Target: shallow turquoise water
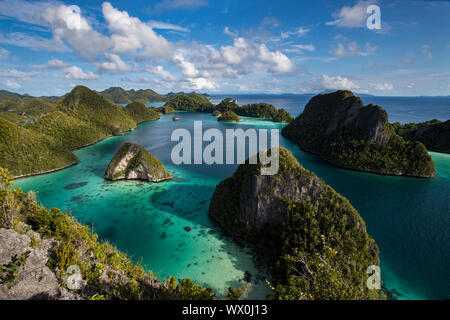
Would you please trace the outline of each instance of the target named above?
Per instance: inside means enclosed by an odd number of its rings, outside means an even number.
[[[189,277],[199,283],[212,288],[221,296],[229,285],[242,285],[245,271],[249,271],[253,277],[249,298],[262,298],[270,291],[264,281],[265,273],[255,265],[248,249],[240,248],[224,236],[207,216],[209,200],[217,183],[234,172],[236,165],[186,165],[176,166],[172,164],[170,154],[175,142],[170,142],[170,135],[174,129],[182,127],[192,130],[194,120],[202,120],[204,130],[214,127],[223,130],[227,128],[281,128],[282,125],[262,120],[245,118],[240,124],[226,124],[217,122],[216,118],[208,114],[196,113],[179,113],[180,121],[172,121],[171,115],[163,116],[160,120],[143,124],[135,131],[120,137],[111,137],[95,145],[76,151],[80,161],[78,165],[50,174],[17,180],[16,185],[26,190],[38,190],[39,202],[48,207],[55,206],[69,211],[81,222],[91,224],[102,239],[107,239],[138,261],[142,258],[143,262],[161,278],[173,275],[179,278]],[[368,231],[375,239],[380,248],[382,277],[385,285],[400,299],[431,298],[450,298],[450,155],[431,153],[439,173],[435,179],[421,179],[381,176],[340,169],[329,165],[315,156],[304,152],[281,136],[280,144],[292,151],[303,166],[313,171],[339,192],[349,198],[366,222]],[[139,143],[160,159],[174,176],[174,180],[157,184],[138,182],[108,182],[103,179],[104,172],[112,156],[125,141]],[[84,182],[88,184],[71,190],[65,186]],[[185,226],[191,226],[192,232],[184,231]]]

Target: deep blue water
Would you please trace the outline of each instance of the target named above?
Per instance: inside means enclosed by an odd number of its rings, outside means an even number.
[[[264,282],[265,272],[256,266],[248,249],[240,248],[224,236],[207,216],[208,206],[216,184],[233,173],[237,165],[188,165],[176,166],[171,162],[170,153],[176,143],[169,140],[172,130],[179,128],[192,129],[194,120],[202,120],[204,129],[217,128],[223,131],[228,128],[280,128],[284,125],[256,119],[248,119],[238,124],[219,123],[212,115],[199,113],[179,113],[180,121],[172,121],[171,115],[163,115],[161,120],[144,123],[135,131],[120,137],[111,137],[95,145],[76,151],[80,164],[55,173],[17,180],[16,185],[26,190],[38,190],[38,199],[46,206],[53,206],[68,210],[80,221],[92,225],[101,238],[110,241],[137,261],[142,257],[144,263],[162,279],[172,274],[182,278],[187,277],[212,288],[221,296],[229,285],[243,285],[244,272],[249,270],[252,275],[249,298],[262,298],[270,291]],[[431,153],[436,165],[438,174],[434,179],[421,179],[383,176],[346,170],[331,166],[313,155],[303,152],[288,140],[280,136],[280,144],[293,152],[302,165],[315,173],[341,194],[347,197],[365,220],[369,234],[375,239],[380,249],[382,279],[387,288],[399,299],[450,299],[450,155]],[[108,182],[103,179],[104,172],[112,156],[125,140],[139,143],[160,159],[174,176],[174,180],[157,184],[134,182]],[[370,97],[377,100],[363,99],[367,103],[377,103],[392,112],[391,121],[410,122],[438,118],[444,120],[450,118],[449,98],[392,98]],[[264,101],[286,109],[293,115],[299,114],[309,98],[287,96],[235,96],[240,104]],[[78,189],[64,189],[68,184],[88,182]],[[184,230],[184,226],[192,226],[191,233]]]
[[[361,96],[365,105],[372,103],[383,107],[388,113],[390,122],[398,122],[402,123],[415,122],[420,122],[433,119],[446,120],[450,119],[450,97],[392,97],[370,96]],[[265,102],[273,105],[278,108],[285,108],[292,116],[296,117],[303,111],[304,107],[314,95],[236,95],[218,95],[211,98],[212,101],[217,102],[227,97],[231,97],[237,99],[239,105],[260,102]]]

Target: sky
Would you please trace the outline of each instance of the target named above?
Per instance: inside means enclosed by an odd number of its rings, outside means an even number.
[[[366,0],[355,1],[245,0],[180,0],[54,1],[0,0],[0,89],[34,95],[63,95],[77,85],[84,85],[96,90],[117,86],[127,89],[152,89],[160,93],[190,91],[214,93],[317,93],[325,90],[346,89],[356,92],[387,96],[450,95],[450,1]],[[377,5],[380,10],[380,29],[368,28],[367,21],[373,12],[366,13],[370,5]]]

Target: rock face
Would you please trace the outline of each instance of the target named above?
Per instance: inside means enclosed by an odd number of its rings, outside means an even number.
[[[360,98],[355,96],[349,91],[338,91],[329,94],[317,95],[311,99],[300,116],[283,129],[282,133],[305,150],[319,155],[324,159],[338,166],[351,169],[389,175],[401,175],[421,177],[432,177],[436,173],[432,159],[427,153],[425,148],[420,142],[407,142],[395,133],[394,128],[388,123],[388,116],[385,110],[378,106],[371,105],[365,106]]]
[[[170,179],[172,178],[171,174],[167,171],[159,160],[148,152],[145,148],[137,144],[127,143],[126,142],[122,146],[115,155],[108,166],[105,173],[105,178],[109,180],[121,180],[125,179],[130,180],[145,180],[153,182],[158,182]]]
[[[367,234],[364,222],[358,213],[345,198],[338,194],[314,174],[303,168],[288,150],[280,148],[280,165],[278,173],[272,176],[260,174],[261,165],[241,164],[232,177],[224,180],[217,186],[210,203],[209,213],[210,217],[235,236],[253,244],[258,252],[266,262],[272,275],[272,282],[276,288],[275,295],[281,298],[301,298],[304,293],[303,298],[348,299],[370,298],[371,293],[361,284],[365,276],[366,268],[370,265],[379,263],[377,246],[372,238]],[[313,262],[316,256],[318,261],[325,261],[335,266],[337,270],[328,270],[326,274],[321,273],[322,267],[317,267]],[[330,276],[333,272],[340,283],[346,283],[346,289],[341,291],[336,287],[333,291]],[[335,256],[330,257],[322,250],[328,246],[339,253]],[[302,270],[314,273],[306,280],[302,275]],[[293,287],[303,294],[292,293]],[[299,257],[292,261],[287,256]],[[320,287],[320,290],[312,290],[311,287]],[[292,272],[300,269],[300,273]],[[323,288],[320,283],[325,283]]]
[[[433,124],[421,127],[414,134],[414,140],[424,143],[427,149],[433,151],[446,153],[450,153],[450,120],[440,123]]]
[[[51,249],[58,244],[56,241],[48,239],[42,241],[39,234],[31,230],[24,234],[19,233],[11,229],[0,228],[0,265],[2,265],[1,274],[0,299],[15,300],[42,299],[77,299],[77,296],[69,292],[65,289],[59,286],[56,276],[46,265],[51,253]],[[31,247],[32,238],[37,245]]]

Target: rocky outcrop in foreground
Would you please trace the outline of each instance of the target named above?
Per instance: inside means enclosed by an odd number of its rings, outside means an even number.
[[[322,180],[302,167],[289,150],[279,148],[279,172],[273,176],[261,175],[261,164],[241,164],[232,177],[226,179],[217,186],[210,203],[209,216],[235,237],[254,245],[257,252],[269,267],[275,298],[286,299],[376,299],[384,296],[380,291],[366,289],[366,270],[369,265],[379,265],[377,245],[367,233],[364,221],[347,199],[337,193]]]
[[[433,161],[422,143],[406,141],[396,133],[393,127],[388,121],[387,112],[379,106],[369,105],[365,106],[360,98],[355,96],[349,91],[337,91],[333,93],[317,95],[308,102],[302,114],[282,130],[283,135],[299,145],[304,150],[318,155],[333,164],[345,168],[387,175],[422,177],[433,177],[436,173]]]
[[[171,174],[167,171],[159,160],[140,145],[127,142],[123,144],[112,159],[107,168],[105,174],[105,178],[109,180],[145,180],[153,182],[158,182],[170,179],[172,178]]]

